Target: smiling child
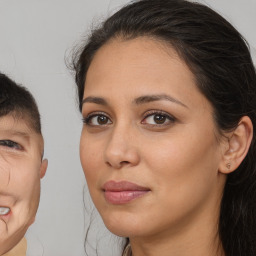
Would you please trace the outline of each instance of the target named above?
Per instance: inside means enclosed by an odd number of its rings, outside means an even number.
[[[28,228],[34,221],[39,202],[40,194],[40,180],[45,174],[47,167],[47,159],[42,160],[43,155],[44,143],[41,132],[40,115],[35,101],[32,95],[23,87],[16,84],[5,75],[0,74],[0,255],[4,254],[14,247],[24,236]]]

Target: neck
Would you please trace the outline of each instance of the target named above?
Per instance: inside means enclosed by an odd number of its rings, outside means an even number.
[[[151,241],[131,240],[131,246],[132,256],[155,256],[159,255],[164,256],[172,256],[170,255],[177,256],[225,256],[220,242],[216,239],[214,243],[210,243],[204,239],[201,239],[198,243],[191,241],[194,239],[188,239],[183,239],[177,240],[179,239],[174,239],[171,241],[166,239],[164,240],[160,240],[156,241],[156,240]]]
[[[132,256],[168,256],[172,255],[177,256],[225,256],[218,233],[218,225],[219,215],[217,212],[214,217],[212,213],[208,215],[204,211],[200,215],[196,214],[198,216],[191,220],[187,223],[184,221],[183,223],[172,230],[166,230],[160,233],[145,237],[130,237],[130,241],[132,253]]]
[[[27,242],[25,238],[23,238],[17,245],[8,252],[7,253],[3,255],[1,254],[3,256],[25,256],[26,254],[27,246]]]

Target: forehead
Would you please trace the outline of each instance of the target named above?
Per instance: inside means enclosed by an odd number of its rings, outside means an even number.
[[[181,60],[175,50],[170,46],[168,46],[164,43],[144,37],[136,38],[137,39],[127,40],[115,39],[102,46],[95,55],[88,70],[86,79],[85,90],[87,90],[88,86],[92,82],[94,88],[98,84],[104,83],[105,88],[109,84],[110,88],[113,82],[120,83],[120,87],[126,83],[132,86],[136,80],[139,83],[143,84],[143,80],[147,79],[146,83],[148,84],[150,79],[153,84],[157,80],[166,78],[166,71],[170,74],[175,74],[177,77],[183,73],[176,73],[177,69],[185,69],[182,71],[186,71],[187,67]],[[192,77],[192,73],[186,72]]]
[[[175,49],[170,45],[164,42],[145,37],[125,41],[120,39],[116,39],[111,41],[105,45],[96,53],[88,70],[85,84],[84,97],[93,96],[97,96],[113,100],[115,95],[117,99],[121,99],[124,94],[126,98],[131,97],[138,97],[145,94],[170,94],[178,99],[187,105],[191,104],[197,105],[199,99],[205,101],[207,101],[198,88],[196,84],[196,80],[194,75],[186,64],[179,56]]]
[[[89,77],[96,67],[97,71],[106,72],[106,73],[115,72],[115,77],[120,77],[124,72],[129,70],[132,66],[136,75],[136,70],[144,68],[145,73],[148,70],[150,74],[154,69],[160,65],[163,70],[164,70],[166,66],[170,70],[170,60],[172,63],[172,65],[176,65],[185,66],[182,68],[186,69],[187,67],[185,63],[181,60],[176,51],[171,45],[159,40],[151,38],[145,37],[139,37],[134,39],[128,40],[124,40],[120,38],[110,40],[97,51],[88,69]],[[115,70],[111,69],[115,66]],[[129,65],[129,69],[128,68],[127,64]]]

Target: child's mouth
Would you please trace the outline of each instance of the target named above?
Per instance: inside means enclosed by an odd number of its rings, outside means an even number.
[[[0,214],[1,216],[6,215],[10,212],[10,208],[6,207],[0,207]]]

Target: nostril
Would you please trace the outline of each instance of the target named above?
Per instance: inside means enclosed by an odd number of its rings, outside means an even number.
[[[118,168],[118,169],[125,165],[127,165],[131,163],[128,161],[123,161],[119,162],[116,166],[114,163],[112,165],[111,162],[106,162],[106,163],[108,166]]]
[[[122,161],[120,164],[122,165],[123,164],[129,164],[129,161]]]

